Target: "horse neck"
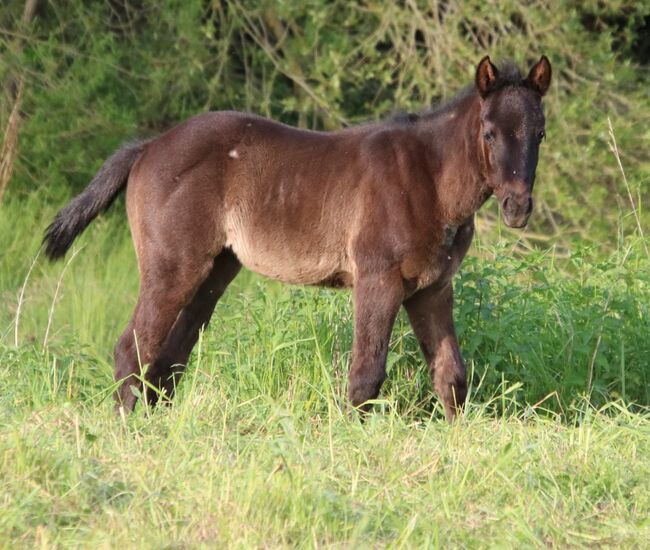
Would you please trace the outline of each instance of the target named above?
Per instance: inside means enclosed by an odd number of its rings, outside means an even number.
[[[460,223],[474,214],[490,195],[491,191],[487,184],[485,154],[480,136],[480,100],[478,94],[471,94],[439,114],[435,114],[429,119],[423,118],[420,132],[428,149],[427,156],[434,161],[429,163],[431,179],[434,185],[438,202],[447,223]]]

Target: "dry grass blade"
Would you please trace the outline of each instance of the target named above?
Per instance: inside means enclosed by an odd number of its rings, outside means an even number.
[[[52,301],[48,316],[48,319],[44,337],[43,340],[43,348],[47,347],[48,340],[54,313],[55,306],[57,302],[59,295],[60,289],[66,270],[82,248],[77,248],[65,264],[58,279],[54,295]]]
[[[615,157],[622,176],[636,223],[647,257],[650,258],[650,252],[647,245],[641,223],[637,208],[635,204],[627,178],[623,167],[618,148],[613,127],[610,119],[608,116],[608,123],[610,140],[609,145]]]
[[[23,77],[19,76],[15,82],[15,97],[13,106],[10,113],[4,135],[2,146],[0,150],[0,204],[12,175],[18,147],[18,138],[21,118],[20,114],[25,85]],[[26,0],[21,22],[23,26],[29,24],[33,19],[37,4],[37,0]],[[22,47],[22,40],[18,39],[16,45],[17,50]]]
[[[18,82],[16,96],[8,121],[5,131],[1,150],[0,151],[0,202],[2,202],[3,196],[13,173],[13,169],[18,147],[18,138],[20,123],[20,111],[24,89],[24,82],[21,78]]]
[[[30,266],[24,280],[20,290],[16,312],[15,318],[14,329],[14,344],[17,348],[19,344],[19,324],[22,306],[24,302],[25,298],[25,292],[30,276],[37,261],[40,255],[42,249],[39,249]]]

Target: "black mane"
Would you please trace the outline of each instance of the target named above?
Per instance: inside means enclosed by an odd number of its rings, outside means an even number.
[[[467,85],[450,98],[433,103],[429,108],[418,112],[411,112],[400,110],[388,116],[384,121],[388,123],[409,125],[415,123],[419,120],[425,118],[434,118],[454,110],[457,106],[476,93],[476,89],[475,82]],[[499,73],[497,82],[491,87],[490,94],[508,86],[523,86],[525,82],[521,71],[514,61],[510,60],[502,60],[497,65]]]

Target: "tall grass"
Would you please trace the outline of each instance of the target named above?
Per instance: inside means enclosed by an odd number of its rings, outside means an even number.
[[[25,350],[2,350],[0,452],[0,544],[5,547],[253,547],[468,547],[643,547],[649,535],[650,489],[649,444],[650,416],[631,413],[618,402],[598,411],[584,402],[578,402],[579,423],[571,424],[519,404],[508,386],[486,403],[471,401],[463,419],[452,426],[433,420],[426,411],[397,412],[396,400],[389,396],[363,425],[341,404],[336,372],[329,369],[313,372],[304,364],[290,376],[266,374],[250,360],[255,351],[230,362],[206,336],[202,342],[174,405],[149,416],[139,412],[122,422],[113,416],[100,373],[92,374],[89,361],[77,352],[68,357]],[[496,418],[491,411],[495,402],[508,413]],[[264,369],[278,372],[279,362]]]
[[[520,403],[530,405],[543,401],[545,407],[562,414],[585,396],[597,407],[614,398],[642,406],[650,404],[649,383],[646,358],[650,355],[650,342],[638,335],[650,333],[650,264],[639,237],[631,236],[622,239],[618,249],[604,260],[593,262],[593,247],[577,248],[559,261],[553,251],[532,252],[523,257],[513,256],[507,240],[498,246],[478,244],[457,276],[455,312],[461,345],[473,375],[474,399],[486,402],[505,385],[519,384],[514,394]],[[252,390],[248,393],[285,391],[294,384],[296,375],[309,381],[300,385],[298,401],[318,406],[320,392],[332,391],[325,373],[334,372],[337,393],[342,395],[352,336],[352,314],[349,293],[329,290],[287,287],[245,272],[233,283],[219,305],[204,340],[215,353],[215,362]],[[129,317],[137,294],[137,270],[128,233],[118,215],[100,219],[77,243],[78,255],[70,255],[69,264],[48,265],[39,259],[30,275],[29,271],[38,249],[38,234],[33,238],[31,251],[7,262],[0,277],[7,282],[2,293],[9,307],[0,312],[1,329],[4,342],[40,347],[45,339],[50,353],[67,353],[79,346],[98,359],[108,384],[113,344]],[[384,392],[403,411],[430,401],[431,388],[418,346],[404,315],[396,323],[389,354],[389,379]],[[32,215],[4,206],[2,220],[15,231],[2,232],[4,250],[11,250],[18,230]]]

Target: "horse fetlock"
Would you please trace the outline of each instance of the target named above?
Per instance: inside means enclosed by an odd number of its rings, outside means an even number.
[[[451,421],[462,409],[467,396],[467,383],[465,373],[458,373],[458,376],[447,377],[444,379],[436,379],[435,388],[442,402],[445,409],[447,419]]]
[[[134,409],[137,399],[136,394],[131,387],[135,386],[139,390],[141,386],[139,382],[134,376],[122,378],[118,378],[116,373],[116,379],[121,381],[121,384],[114,394],[116,412],[119,412],[119,409],[123,409],[126,413],[130,412]]]
[[[358,407],[368,401],[376,398],[379,394],[382,385],[386,377],[385,372],[379,373],[355,373],[350,375],[348,393],[350,401],[354,407]]]

